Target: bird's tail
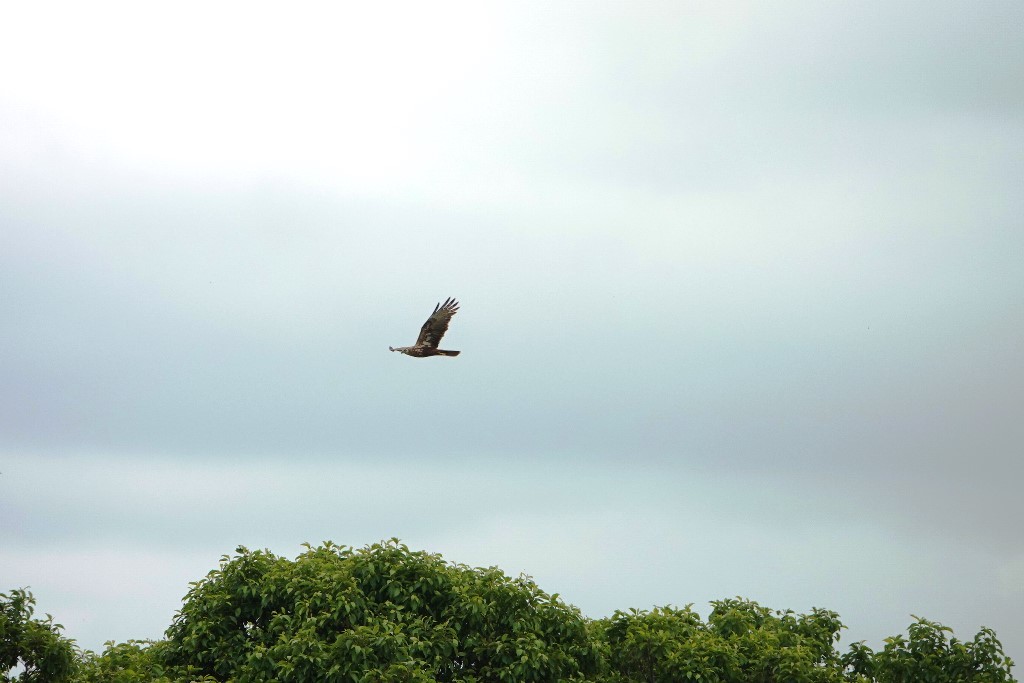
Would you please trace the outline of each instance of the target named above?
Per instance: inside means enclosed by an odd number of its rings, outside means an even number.
[[[457,356],[462,352],[455,350],[456,351],[450,350],[444,350],[438,349],[437,351],[438,355],[448,356],[451,357]]]

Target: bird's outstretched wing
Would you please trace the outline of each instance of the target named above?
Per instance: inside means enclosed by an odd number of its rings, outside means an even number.
[[[449,298],[442,304],[436,305],[434,311],[423,325],[415,346],[423,346],[436,348],[448,328],[451,317],[458,311],[459,303],[453,298]]]

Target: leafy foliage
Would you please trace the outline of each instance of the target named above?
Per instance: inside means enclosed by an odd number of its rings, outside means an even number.
[[[833,647],[842,625],[835,613],[817,609],[806,615],[795,615],[792,611],[775,612],[750,601],[731,599],[712,603],[713,609],[706,625],[690,606],[680,609],[663,607],[648,611],[617,612],[611,617],[602,621],[608,646],[609,681],[631,681],[660,682],[688,680],[757,683],[780,681],[815,683],[844,680],[838,658]]]
[[[585,620],[576,609],[541,591],[528,577],[510,578],[495,568],[479,570],[446,563],[437,555],[413,551],[394,540],[357,550],[328,543],[308,550],[293,562],[265,552],[238,548],[236,558],[222,557],[221,567],[190,588],[185,605],[168,631],[167,647],[162,653],[164,664],[223,680],[270,681],[555,681],[579,679],[597,669],[597,654],[589,639]]]
[[[77,679],[77,683],[171,683],[173,671],[166,671],[160,663],[159,651],[166,645],[162,642],[142,641],[132,640],[125,643],[117,644],[108,640],[104,651],[99,655],[89,652],[82,653],[83,662]]]
[[[916,622],[908,628],[909,638],[894,636],[886,639],[884,648],[876,654],[860,642],[852,646],[849,654],[842,658],[851,671],[850,680],[883,683],[958,683],[965,680],[974,683],[1008,683],[1014,680],[1010,673],[1013,662],[1004,654],[1000,643],[991,629],[982,628],[972,641],[964,643],[953,637],[951,628],[916,616]]]
[[[620,611],[605,619],[589,620],[554,595],[545,594],[529,577],[511,578],[496,568],[478,569],[446,562],[438,555],[412,551],[395,539],[356,550],[328,542],[316,548],[309,546],[295,561],[241,547],[191,588],[163,641],[108,642],[102,654],[78,651],[51,620],[32,620],[33,597],[22,589],[0,595],[0,681],[63,683],[255,683],[265,681],[335,681],[351,683],[590,681],[597,683],[653,683],[687,681],[714,683],[1010,683],[1012,666],[994,632],[984,628],[969,642],[958,641],[947,626],[916,617],[906,636],[889,637],[880,652],[856,642],[842,655],[835,649],[843,626],[835,612],[816,608],[805,614],[773,610],[741,598],[714,601],[706,622],[689,606]],[[20,663],[25,671],[13,680],[10,671]]]
[[[22,683],[60,683],[71,680],[76,670],[77,659],[73,642],[60,636],[63,625],[54,623],[50,614],[44,620],[32,619],[36,600],[26,589],[14,589],[7,593],[0,593],[0,681],[18,680]],[[24,669],[15,680],[10,673],[20,664]]]

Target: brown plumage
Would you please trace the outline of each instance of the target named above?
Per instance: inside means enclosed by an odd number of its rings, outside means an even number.
[[[439,355],[448,356],[458,356],[460,351],[438,349],[437,346],[448,328],[451,318],[458,311],[459,303],[453,298],[449,298],[442,304],[437,304],[432,314],[423,325],[415,345],[407,347],[389,347],[390,351],[403,353],[415,357],[423,357]]]

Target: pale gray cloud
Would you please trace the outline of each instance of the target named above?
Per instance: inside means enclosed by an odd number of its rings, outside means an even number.
[[[962,637],[991,625],[1020,660],[1022,594],[1014,588],[1024,546],[1015,518],[1024,430],[1015,412],[1024,401],[1024,287],[1021,177],[1024,170],[1024,51],[1012,30],[1023,18],[1017,4],[695,5],[653,3],[413,7],[404,16],[318,6],[277,14],[241,6],[194,21],[197,6],[164,13],[125,4],[45,14],[28,7],[2,10],[0,61],[20,67],[0,73],[0,308],[5,330],[0,339],[0,579],[33,585],[42,604],[90,647],[108,638],[156,637],[188,585],[240,542],[294,555],[301,541],[361,544],[394,535],[459,561],[526,571],[588,612],[748,595],[776,607],[837,609],[855,637],[876,641],[908,625],[910,612],[952,624]],[[386,346],[410,343],[434,302],[452,294],[464,302],[445,342],[464,352],[457,360],[397,358]],[[156,564],[152,582],[132,588],[124,573]],[[150,616],[125,618],[139,604]]]

